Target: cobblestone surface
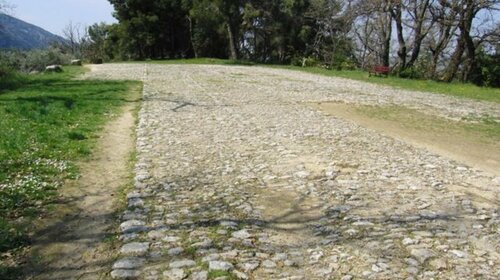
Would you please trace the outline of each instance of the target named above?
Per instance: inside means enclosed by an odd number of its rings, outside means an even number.
[[[499,105],[441,96],[402,91],[346,80],[257,67],[194,66],[118,64],[97,66],[87,76],[114,79],[140,79],[145,82],[143,104],[139,115],[135,188],[128,196],[128,207],[121,217],[122,240],[121,257],[114,265],[111,277],[118,279],[472,279],[499,279],[500,228],[498,211],[500,178],[491,176],[345,121],[324,115],[303,103],[332,100],[368,104],[398,104],[449,118],[488,115],[498,119]]]

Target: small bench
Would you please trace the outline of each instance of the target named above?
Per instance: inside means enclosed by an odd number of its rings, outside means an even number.
[[[390,67],[386,66],[379,65],[375,65],[369,72],[369,76],[373,75],[372,74],[376,76],[383,75],[387,77],[390,72]]]

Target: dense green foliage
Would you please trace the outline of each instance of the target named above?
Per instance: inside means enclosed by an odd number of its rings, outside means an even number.
[[[480,68],[481,73],[481,77],[480,84],[490,87],[496,87],[496,88],[500,87],[500,55],[499,53],[492,55],[481,52],[478,57],[478,64]]]
[[[317,24],[315,20],[309,19],[304,15],[311,9],[310,1],[303,0],[270,1],[250,0],[185,0],[181,1],[163,0],[110,0],[116,10],[116,15],[121,23],[110,28],[109,32],[118,47],[114,52],[122,58],[140,59],[149,58],[181,58],[190,57],[241,58],[261,62],[290,62],[294,56],[302,57],[311,51],[308,44],[313,40]]]
[[[55,196],[57,188],[68,178],[77,174],[73,162],[90,154],[96,134],[109,116],[125,102],[130,83],[124,82],[80,81],[71,79],[77,74],[82,72],[81,68],[65,68],[65,73],[51,74],[42,74],[27,76],[17,76],[21,81],[14,89],[0,91],[0,252],[17,246],[27,240],[22,233],[23,226],[27,225],[30,218],[34,218]],[[0,80],[1,85],[8,79],[4,75]]]

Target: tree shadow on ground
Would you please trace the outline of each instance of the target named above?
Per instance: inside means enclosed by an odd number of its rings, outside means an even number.
[[[234,230],[249,227],[254,231],[265,230],[290,233],[307,231],[312,240],[316,238],[328,238],[332,240],[328,243],[316,242],[301,245],[314,249],[320,248],[331,244],[355,247],[362,250],[365,245],[377,238],[370,226],[366,228],[359,228],[356,233],[338,230],[343,226],[348,225],[352,227],[352,220],[345,220],[345,209],[340,205],[333,205],[325,210],[322,206],[312,207],[309,211],[320,211],[319,215],[308,216],[300,215],[302,210],[300,206],[307,197],[303,194],[294,202],[288,206],[288,210],[270,219],[244,218],[223,218],[211,215],[205,216],[201,214],[210,214],[215,204],[224,204],[228,212],[234,210],[222,200],[199,202],[191,209],[194,218],[183,220],[167,225],[167,235],[169,231],[184,230],[209,230],[230,222],[235,224]],[[65,242],[77,242],[86,246],[90,247],[98,240],[110,239],[116,236],[116,224],[110,227],[112,233],[104,234],[83,234],[76,236],[71,231],[72,225],[77,219],[92,226],[92,221],[104,218],[115,222],[121,213],[117,212],[107,213],[103,216],[91,216],[75,218],[79,215],[76,208],[72,214],[66,216],[36,233],[36,242],[44,245]],[[449,231],[455,224],[463,222],[463,211],[458,211],[453,214],[441,214],[427,217],[421,216],[417,219],[411,214],[394,217],[366,217],[357,221],[378,226],[393,225],[408,232],[418,230],[420,225],[425,225],[428,231]],[[50,279],[62,279],[73,273],[92,270],[99,267],[104,274],[109,272],[116,256],[114,256],[103,262],[87,262],[84,267],[69,266],[61,267],[55,267],[47,263],[32,261],[27,263],[23,268],[28,275],[35,276],[43,272],[48,272],[52,275],[60,275],[60,278],[55,277]],[[166,193],[177,193],[187,196],[199,191],[196,187],[192,188],[175,187],[168,189]],[[295,245],[271,244],[269,249],[282,252],[298,249]],[[76,201],[83,199],[83,196],[62,200],[60,204],[72,204]],[[74,252],[60,252],[56,258],[74,258]],[[191,178],[190,173],[186,177],[175,181],[181,185],[192,185],[187,178]],[[390,256],[391,252],[383,250],[379,252],[370,252],[383,257]],[[295,228],[283,228],[283,224],[297,224]],[[163,228],[151,226],[146,231],[158,230]],[[217,182],[201,182],[200,185],[204,185],[217,184]],[[249,251],[258,250],[257,246],[244,248]],[[146,186],[154,192],[159,186]],[[154,197],[143,197],[147,201],[151,201]],[[319,230],[320,224],[329,228]],[[117,243],[113,249],[118,253]],[[100,207],[97,204],[88,207]],[[177,211],[173,208],[169,212]],[[401,251],[401,255],[407,254]],[[251,193],[251,189],[246,190]],[[293,218],[298,216],[303,218]],[[38,252],[34,252],[35,257]]]

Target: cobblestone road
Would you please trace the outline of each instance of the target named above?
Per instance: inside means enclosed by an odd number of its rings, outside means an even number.
[[[88,76],[109,79],[139,79],[145,82],[142,108],[139,114],[135,187],[128,195],[128,207],[121,217],[123,247],[110,275],[114,278],[172,279],[499,279],[500,232],[498,211],[500,179],[361,127],[350,122],[328,116],[311,108],[305,102],[336,101],[365,104],[397,104],[451,119],[486,115],[499,118],[500,108],[497,104],[398,90],[352,81],[268,68],[248,67],[112,64],[93,67]]]

